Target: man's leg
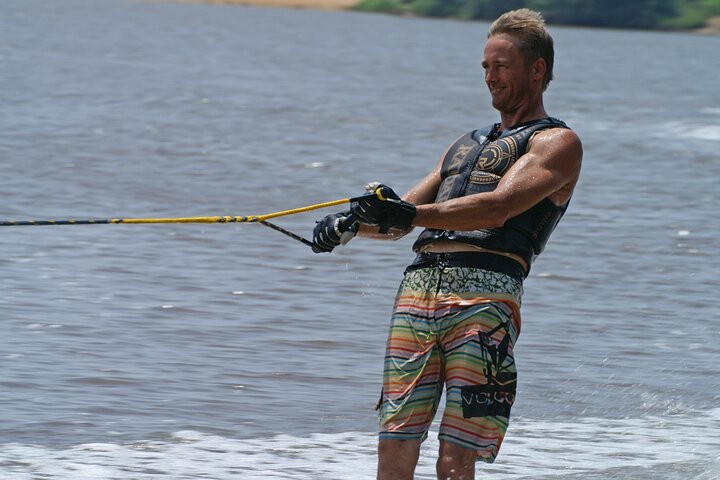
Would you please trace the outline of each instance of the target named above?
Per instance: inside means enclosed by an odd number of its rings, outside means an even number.
[[[440,445],[439,456],[436,467],[438,480],[473,480],[475,477],[475,463],[477,455],[475,450],[441,440]]]
[[[437,345],[436,329],[431,319],[434,307],[434,295],[427,293],[435,291],[440,274],[439,269],[424,268],[407,272],[397,296],[392,318],[386,349],[382,395],[379,411],[378,480],[412,480],[419,455],[420,447],[434,418],[443,391],[442,358]]]
[[[513,355],[513,346],[516,336],[512,327],[512,312],[503,304],[480,304],[466,308],[447,322],[453,324],[444,337],[443,348],[445,353],[446,405],[439,431],[441,450],[437,469],[441,479],[474,479],[471,467],[476,460],[492,463],[496,457],[505,435],[509,421],[511,407],[514,401],[517,375]]]
[[[419,455],[421,440],[380,439],[378,447],[378,469],[377,480],[412,480]]]

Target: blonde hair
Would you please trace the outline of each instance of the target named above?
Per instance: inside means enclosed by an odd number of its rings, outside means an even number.
[[[526,8],[506,12],[491,24],[488,34],[488,38],[503,34],[511,36],[515,39],[519,50],[529,64],[539,58],[544,58],[547,68],[544,79],[543,89],[546,89],[553,77],[554,52],[553,39],[545,27],[545,21],[540,13]]]

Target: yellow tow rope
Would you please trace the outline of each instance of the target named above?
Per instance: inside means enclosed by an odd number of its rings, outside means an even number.
[[[125,218],[58,220],[10,220],[0,221],[0,226],[42,226],[65,225],[87,225],[110,224],[150,224],[175,223],[258,223],[275,218],[353,202],[363,197],[346,198],[307,206],[260,215],[240,216],[211,216],[189,217],[159,218]]]
[[[259,215],[239,216],[212,216],[190,217],[156,218],[119,218],[97,219],[72,219],[50,220],[8,220],[0,221],[0,226],[46,226],[79,225],[126,224],[157,224],[180,223],[260,223],[282,233],[311,247],[313,243],[300,236],[269,222],[269,219],[350,203],[371,197],[376,197],[381,200],[386,200],[381,187],[372,192],[361,196],[340,199],[297,208]]]

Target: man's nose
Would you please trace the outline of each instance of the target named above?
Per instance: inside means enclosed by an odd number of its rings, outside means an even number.
[[[489,67],[485,69],[485,81],[488,82],[493,81],[496,77],[496,71],[493,67]]]

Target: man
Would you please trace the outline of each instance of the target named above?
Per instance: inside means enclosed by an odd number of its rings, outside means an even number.
[[[493,107],[500,112],[500,123],[468,133],[452,144],[433,170],[401,198],[385,185],[371,185],[371,194],[352,204],[350,211],[325,217],[314,229],[315,251],[331,251],[352,228],[353,221],[361,224],[358,235],[385,238],[398,238],[417,226],[425,228],[412,247],[419,256],[407,269],[395,302],[386,354],[380,421],[378,480],[412,479],[420,448],[437,409],[444,386],[447,401],[439,430],[440,448],[437,470],[438,479],[474,479],[474,461],[494,462],[506,431],[515,394],[516,373],[512,350],[520,329],[519,307],[523,281],[567,207],[580,172],[582,146],[578,136],[562,122],[548,116],[543,105],[543,93],[552,78],[554,47],[540,14],[525,8],[504,14],[490,26],[482,63]]]

